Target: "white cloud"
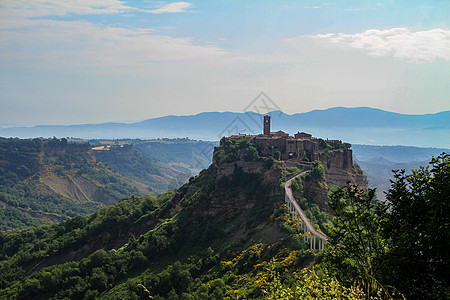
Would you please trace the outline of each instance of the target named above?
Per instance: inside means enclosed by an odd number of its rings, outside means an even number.
[[[192,6],[192,4],[187,2],[173,2],[175,3],[170,3],[160,8],[152,10],[148,10],[147,12],[156,13],[156,14],[163,13],[174,13],[185,12],[185,8],[186,9]]]
[[[85,15],[90,14],[110,14],[133,10],[137,10],[138,9],[125,5],[122,1],[116,0],[79,0],[75,1],[59,0],[15,0],[13,1],[3,1],[0,5],[1,16],[25,18],[55,16],[64,16],[72,14],[81,14]]]
[[[389,56],[412,63],[419,63],[432,62],[439,59],[450,61],[450,30],[438,28],[425,31],[418,31],[414,32],[410,29],[406,28],[391,28],[393,29],[383,30],[371,29],[364,32],[355,34],[337,33],[320,34],[312,36],[303,36],[318,39],[325,40],[332,43],[359,49],[366,51],[369,55],[378,56]]]
[[[28,30],[2,29],[0,36],[0,42],[1,48],[0,59],[4,64],[15,63],[29,67],[37,66],[50,67],[109,67],[140,66],[151,61],[163,61],[186,60],[199,58],[206,59],[223,55],[225,51],[219,47],[211,46],[197,45],[194,39],[189,37],[178,38],[152,34],[152,29],[132,29],[109,27],[102,27],[83,21],[28,20],[29,24]]]
[[[110,14],[139,9],[124,5],[122,1],[114,0],[80,0],[76,1],[54,0],[17,0],[0,2],[0,61],[4,64],[32,67],[57,68],[64,67],[119,67],[140,66],[151,61],[168,61],[215,57],[225,54],[224,50],[218,47],[210,45],[198,45],[192,37],[183,37],[175,38],[170,36],[152,34],[153,29],[145,28],[139,28],[129,29],[98,25],[85,21],[74,21],[50,20],[49,16],[66,16],[72,14]],[[192,4],[185,2],[175,2],[149,12],[155,13],[174,12],[181,12]]]
[[[178,2],[170,3],[157,9],[151,10],[145,10],[126,5],[123,1],[117,0],[79,0],[75,1],[59,0],[12,0],[0,2],[0,25],[9,19],[17,19],[36,18],[54,16],[65,16],[73,14],[86,15],[115,14],[130,11],[141,11],[151,13],[171,13],[184,12],[186,8],[190,8],[192,4],[187,2]]]

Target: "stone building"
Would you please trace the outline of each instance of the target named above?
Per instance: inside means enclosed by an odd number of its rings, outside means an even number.
[[[243,134],[233,135],[229,137],[232,140],[248,139],[256,145],[260,150],[261,156],[271,156],[277,159],[287,161],[291,161],[295,162],[304,160],[308,161],[321,160],[327,168],[336,167],[346,169],[351,169],[353,164],[352,157],[352,150],[340,147],[343,143],[338,140],[322,140],[314,137],[310,134],[303,132],[298,132],[292,136],[287,133],[282,131],[272,132],[270,130],[271,116],[265,115],[263,123],[263,133],[258,135],[249,135]],[[330,150],[341,150],[334,152]]]

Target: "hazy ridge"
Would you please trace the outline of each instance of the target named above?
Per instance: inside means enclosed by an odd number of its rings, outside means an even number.
[[[279,111],[271,111],[273,130],[282,130],[292,134],[299,130],[308,132],[318,137],[344,140],[351,143],[378,145],[407,145],[423,147],[450,147],[450,110],[433,114],[413,115],[400,114],[367,107],[351,108],[335,107],[327,109],[289,115]],[[237,133],[261,133],[262,114],[251,112],[205,112],[200,114],[185,116],[166,116],[133,123],[113,123],[70,125],[40,125],[32,127],[13,127],[0,129],[0,136],[25,138],[38,137],[54,137],[105,138],[134,138],[149,139],[165,137],[170,138],[187,137],[194,139],[218,141],[222,137]]]

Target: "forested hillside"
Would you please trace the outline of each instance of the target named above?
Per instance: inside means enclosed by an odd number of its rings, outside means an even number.
[[[354,296],[363,295],[362,291],[341,286],[337,281],[322,271],[299,270],[320,261],[321,254],[311,252],[296,229],[297,224],[291,221],[284,205],[283,182],[300,169],[287,167],[271,158],[249,157],[257,149],[246,143],[239,143],[229,148],[222,156],[225,161],[212,165],[178,189],[155,197],[138,198],[134,196],[123,200],[113,206],[104,208],[89,216],[76,218],[57,224],[51,224],[1,236],[2,244],[0,251],[0,297],[24,299],[74,298],[81,299],[137,299],[143,294],[150,294],[156,299],[206,299],[279,297],[285,290],[306,296],[318,293]],[[307,186],[321,187],[326,184],[318,163],[317,170],[305,178],[305,191],[297,189],[297,195],[303,199],[301,204],[314,223],[327,224],[328,214],[320,212],[314,198],[307,195]],[[322,282],[331,284],[332,288],[323,289]],[[310,281],[309,285],[302,285],[304,280]],[[246,160],[239,159],[236,155],[242,155]],[[247,172],[250,165],[254,172]]]
[[[133,194],[142,195],[154,193],[154,190],[144,184],[129,179],[114,172],[102,163],[97,161],[93,155],[89,144],[79,144],[69,143],[64,139],[60,140],[56,139],[48,140],[35,139],[31,140],[9,139],[0,138],[0,206],[0,228],[4,230],[40,224],[46,221],[58,221],[79,215],[86,215],[104,206],[116,203],[122,198]]]
[[[175,189],[185,183],[192,174],[189,170],[185,171],[180,171],[179,169],[158,160],[149,155],[145,156],[141,150],[137,149],[132,143],[121,145],[105,145],[93,148],[93,152],[96,158],[124,176],[146,184],[161,193],[171,189]],[[171,153],[165,153],[167,157]]]
[[[129,197],[112,206],[103,208],[88,216],[79,216],[60,223],[52,223],[8,233],[0,232],[0,299],[11,299],[156,299],[402,299],[445,299],[450,295],[448,274],[449,262],[449,204],[450,156],[444,155],[432,160],[430,169],[422,169],[409,176],[401,171],[396,173],[394,182],[388,194],[389,204],[374,200],[374,190],[365,191],[354,185],[339,188],[326,181],[325,167],[320,161],[302,162],[291,168],[271,157],[262,157],[256,146],[244,139],[223,143],[213,164],[178,189],[157,196]],[[302,173],[292,184],[295,197],[315,228],[329,236],[325,251],[310,250],[298,225],[286,210],[283,185],[287,178]],[[319,201],[322,192],[332,192],[326,204]],[[326,211],[322,210],[323,205],[329,206]]]

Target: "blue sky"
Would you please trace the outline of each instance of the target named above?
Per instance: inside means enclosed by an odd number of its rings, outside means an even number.
[[[289,114],[337,106],[353,107],[368,106],[401,113],[413,114],[432,113],[450,109],[450,50],[449,1],[177,1],[63,0],[0,0],[0,126],[50,124],[96,123],[114,121],[135,121],[158,116],[194,114],[205,111],[242,111],[262,90],[285,112]]]

